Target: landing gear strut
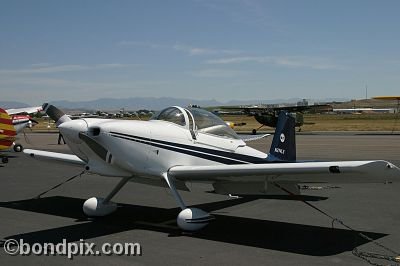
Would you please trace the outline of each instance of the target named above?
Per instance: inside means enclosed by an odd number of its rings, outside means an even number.
[[[179,206],[183,210],[179,214],[177,218],[177,223],[180,228],[185,231],[196,231],[201,229],[205,227],[208,223],[215,219],[210,214],[200,209],[196,208],[187,208],[182,199],[178,193],[174,185],[173,181],[168,175],[168,173],[164,173],[163,176],[173,195]]]
[[[96,217],[105,216],[112,213],[112,212],[116,211],[118,205],[110,201],[115,195],[132,177],[124,177],[110,193],[106,198],[102,198],[94,197],[90,198],[84,202],[83,207],[83,212],[88,216],[94,216]]]
[[[255,129],[252,130],[252,134],[255,135],[256,135],[257,131],[266,125],[261,125],[259,128]]]
[[[201,229],[205,227],[208,223],[215,219],[210,214],[200,209],[196,208],[187,208],[182,199],[178,193],[172,180],[166,172],[163,176],[181,210],[177,217],[177,223],[180,228],[185,231],[196,231]],[[93,216],[97,217],[101,216],[105,216],[112,213],[117,209],[117,205],[111,201],[112,197],[133,177],[125,177],[115,187],[106,198],[102,198],[94,197],[90,198],[84,202],[83,207],[83,212],[88,216]]]

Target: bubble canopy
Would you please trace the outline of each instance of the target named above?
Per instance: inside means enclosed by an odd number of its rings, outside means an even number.
[[[154,116],[151,120],[161,120],[170,122],[189,129],[197,133],[202,133],[219,136],[227,138],[236,139],[240,139],[236,133],[220,118],[214,114],[210,112],[203,109],[197,108],[184,108],[176,106],[172,106],[174,107],[169,107],[163,110]]]

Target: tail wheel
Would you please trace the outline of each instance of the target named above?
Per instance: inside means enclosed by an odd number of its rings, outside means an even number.
[[[1,161],[2,159],[2,163],[8,163],[9,159],[8,161],[8,157],[2,157]]]
[[[15,152],[22,152],[23,150],[23,146],[20,144],[15,144],[13,148]]]

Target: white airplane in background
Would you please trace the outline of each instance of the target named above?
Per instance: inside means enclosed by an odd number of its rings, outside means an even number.
[[[36,107],[28,107],[13,109],[9,109],[5,110],[10,117],[11,115],[12,123],[18,135],[21,132],[26,128],[31,128],[35,125],[39,123],[38,122],[31,118],[29,114],[37,113],[42,111],[42,107],[38,106]],[[21,144],[17,143],[13,143],[13,148],[15,152],[20,152],[23,150],[23,146]]]
[[[89,216],[105,216],[116,210],[117,205],[109,200],[129,181],[152,185],[169,187],[177,203],[182,210],[177,217],[177,224],[181,229],[189,231],[199,230],[208,224],[213,218],[210,214],[200,209],[187,207],[177,190],[189,190],[184,182],[196,182],[211,183],[218,194],[250,195],[267,195],[300,194],[298,183],[374,183],[390,181],[400,181],[400,169],[387,161],[340,161],[318,162],[296,162],[295,131],[295,122],[293,117],[281,111],[272,144],[268,154],[249,147],[220,118],[209,112],[198,108],[184,108],[176,106],[165,109],[149,121],[100,119],[89,118],[72,120],[60,110],[50,104],[44,104],[43,109],[55,122],[74,155],[28,149],[23,151],[31,156],[59,160],[83,165],[87,171],[105,176],[117,176],[122,178],[115,188],[104,198],[89,198],[83,205],[83,212]]]
[[[37,113],[43,111],[42,107],[41,106],[37,106],[35,107],[26,107],[20,108],[6,109],[6,110],[9,115],[18,114],[26,113],[28,114]]]

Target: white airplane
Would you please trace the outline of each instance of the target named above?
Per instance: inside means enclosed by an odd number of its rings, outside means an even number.
[[[9,115],[19,114],[24,113],[30,114],[40,112],[42,111],[42,107],[41,106],[37,106],[35,107],[26,107],[20,108],[8,109],[6,110]]]
[[[149,121],[135,121],[89,118],[72,120],[61,111],[52,105],[44,104],[43,109],[55,121],[67,144],[75,155],[27,149],[23,151],[33,157],[41,157],[83,165],[87,171],[105,176],[117,176],[122,178],[115,188],[104,198],[93,197],[85,201],[82,209],[87,216],[105,216],[116,210],[117,205],[109,200],[129,181],[152,185],[169,187],[177,203],[182,210],[177,217],[177,224],[181,229],[189,231],[199,230],[208,224],[213,218],[210,214],[200,209],[187,207],[179,194],[178,189],[189,190],[184,182],[203,182],[212,184],[216,193],[240,195],[275,195],[300,194],[298,184],[315,182],[322,183],[364,183],[394,181],[400,181],[400,169],[387,161],[340,161],[318,162],[296,162],[295,131],[295,122],[293,117],[283,112],[279,116],[279,120],[269,153],[264,153],[247,146],[226,123],[210,112],[197,108],[184,108],[176,106],[165,109]]]

